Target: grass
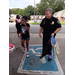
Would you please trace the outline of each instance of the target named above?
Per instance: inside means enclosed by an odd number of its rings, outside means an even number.
[[[33,20],[29,20],[27,21],[31,21]]]
[[[65,25],[65,22],[61,22],[60,21],[61,25]]]
[[[40,25],[40,23],[29,23],[35,25]],[[65,25],[65,22],[61,22],[60,21],[61,25]]]

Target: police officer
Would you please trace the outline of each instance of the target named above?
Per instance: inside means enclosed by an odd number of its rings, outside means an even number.
[[[52,16],[52,9],[51,8],[47,8],[45,11],[45,17],[42,21],[40,25],[39,33],[39,37],[42,38],[42,35],[41,34],[43,30],[43,46],[42,55],[39,57],[41,58],[46,55],[49,54],[47,55],[51,55],[51,51],[50,53],[51,48],[51,44],[49,45],[49,49],[47,48],[48,42],[53,34],[54,38],[55,37],[57,32],[61,30],[61,25],[58,19]],[[51,58],[48,57],[48,61],[51,61]]]

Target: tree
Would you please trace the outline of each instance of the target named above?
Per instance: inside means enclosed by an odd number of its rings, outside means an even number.
[[[52,8],[53,12],[54,13],[61,10],[65,9],[65,2],[64,1],[66,0],[41,0],[39,4],[36,4],[35,13],[36,14],[37,12],[37,15],[45,15],[45,10],[48,8]],[[34,15],[34,7],[32,5],[28,5],[30,6],[26,6],[28,7],[23,9],[17,8],[9,9],[9,14],[17,14],[22,16],[27,15],[28,17],[28,19],[30,19],[30,15]]]
[[[28,6],[26,6],[28,7],[24,9],[24,16],[25,14],[28,18],[29,19],[30,19],[30,15],[34,15],[34,7],[30,5]]]
[[[23,16],[25,15],[29,17],[27,18],[30,19],[30,15],[34,15],[34,7],[30,5],[28,6],[26,6],[28,7],[23,9],[17,8],[9,9],[9,14],[17,14]],[[37,11],[37,10],[36,9],[36,11]]]
[[[65,6],[64,0],[40,0],[42,1],[38,4],[36,4],[38,13],[42,15],[46,14],[45,13],[45,10],[48,8],[52,8],[53,12],[54,13],[58,11],[63,10]]]
[[[56,12],[64,9],[65,5],[65,3],[61,0],[60,1],[56,1],[53,9],[55,13]]]
[[[9,10],[9,14],[12,14],[12,10],[10,8]]]
[[[37,12],[42,15],[46,14],[45,13],[46,8],[48,7],[47,4],[47,0],[41,0],[40,4],[36,4],[37,8]]]

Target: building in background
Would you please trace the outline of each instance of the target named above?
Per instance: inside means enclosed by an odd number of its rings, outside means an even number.
[[[11,20],[15,21],[17,14],[11,14],[10,17]],[[21,14],[20,16],[19,14],[20,18],[21,20],[22,18]]]
[[[41,19],[45,18],[45,15],[35,15],[35,19],[39,20],[43,20]],[[30,18],[30,20],[34,20],[34,15],[31,15]]]
[[[61,11],[56,12],[52,15],[55,17],[58,19],[59,19],[60,22],[65,22],[65,10],[61,10]]]
[[[65,22],[65,10],[61,10],[61,11],[56,12],[52,15],[55,17],[58,19],[59,19],[60,22]],[[37,20],[41,20],[46,17],[45,16],[45,15],[35,15],[35,19]],[[30,18],[30,20],[34,20],[34,15],[31,15]]]

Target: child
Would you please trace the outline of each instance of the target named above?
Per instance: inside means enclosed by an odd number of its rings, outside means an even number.
[[[29,36],[30,25],[27,23],[26,23],[28,20],[27,16],[23,16],[22,18],[21,31],[21,36],[20,34],[21,40],[21,44],[24,48],[24,53],[25,51],[27,54],[27,57],[29,57],[28,48],[29,50],[29,44],[30,34]],[[25,48],[24,42],[26,41],[26,47]],[[27,46],[27,52],[26,51],[26,48]]]
[[[21,32],[21,28],[20,23],[21,23],[20,16],[18,14],[16,17],[15,23],[16,21],[16,27],[18,36],[19,38],[19,33]]]

